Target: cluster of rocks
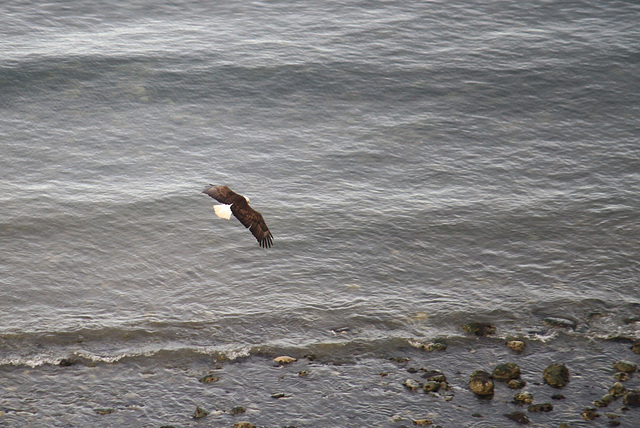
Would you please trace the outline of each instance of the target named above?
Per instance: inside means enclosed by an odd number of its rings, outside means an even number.
[[[637,364],[627,361],[621,360],[613,363],[613,368],[616,372],[613,376],[615,381],[605,394],[600,399],[593,401],[593,407],[586,407],[582,413],[582,417],[586,420],[593,420],[601,416],[598,412],[598,409],[606,408],[615,400],[621,398],[623,403],[622,411],[627,411],[631,407],[640,407],[640,389],[628,390],[623,383],[629,380],[633,373],[637,372],[638,368]],[[605,415],[609,420],[609,426],[619,426],[621,423],[617,420],[619,416],[615,413],[610,412],[606,412]]]
[[[521,379],[521,369],[516,363],[502,363],[495,367],[491,374],[482,370],[477,370],[472,373],[469,383],[469,388],[474,394],[480,398],[491,399],[494,394],[494,380],[498,380],[506,382],[510,389],[520,389],[527,385],[525,381]],[[568,382],[568,371],[563,365],[557,367],[553,365],[546,368],[544,377],[546,382],[552,385],[559,384],[565,381],[563,376],[566,376],[566,382]]]
[[[487,323],[477,322],[470,322],[462,326],[462,329],[467,332],[479,336],[483,337],[495,334],[496,332],[496,327],[491,324]]]
[[[420,380],[416,380],[412,378],[407,378],[403,384],[405,388],[413,392],[421,392],[434,397],[440,397],[447,401],[451,401],[454,396],[453,388],[449,383],[445,375],[440,370],[433,370],[422,367],[417,369],[414,367],[408,367],[406,371],[410,374],[420,375]],[[420,426],[433,425],[433,421],[429,419],[415,419],[412,424]],[[403,364],[409,361],[409,359],[404,359],[392,358],[392,361]],[[398,415],[396,423],[404,419]],[[434,428],[439,428],[437,424]]]
[[[521,377],[522,372],[518,364],[511,362],[496,365],[491,373],[483,370],[477,370],[472,373],[469,380],[469,389],[480,399],[490,399],[494,397],[495,381],[505,382],[510,389],[519,390],[525,387],[526,383]],[[622,383],[628,379],[631,373],[637,371],[637,365],[629,362],[619,361],[613,365],[617,372],[614,376],[616,382],[602,398],[593,403],[594,407],[585,408],[582,414],[583,419],[590,420],[599,417],[597,408],[605,407],[620,396],[625,406],[640,406],[640,390],[626,390]],[[409,373],[422,373],[425,381],[409,378],[405,380],[404,387],[411,391],[421,391],[434,396],[444,396],[444,400],[450,400],[454,397],[453,390],[442,373],[436,370],[408,368]],[[569,384],[571,376],[568,367],[562,363],[554,363],[546,367],[542,374],[543,382],[559,390]],[[528,413],[551,412],[555,408],[551,402],[536,403],[532,393],[525,391],[515,393],[512,403],[525,407]],[[488,323],[472,322],[462,326],[462,330],[480,337],[495,335],[496,327]],[[423,343],[414,341],[409,343],[414,347],[428,351],[446,350],[446,344],[437,342]],[[524,411],[517,411],[504,415],[509,419],[521,424],[530,424],[529,416]],[[521,340],[508,340],[506,346],[519,355],[526,349],[526,343]],[[576,328],[563,319],[547,318],[544,323],[553,326]],[[609,413],[605,415],[610,419],[609,426],[618,426],[617,415]],[[632,348],[634,352],[640,353],[640,342],[635,342]],[[550,397],[554,400],[560,400],[566,398],[560,394],[554,394]],[[476,418],[481,414],[474,414]],[[431,425],[431,421],[425,420]],[[395,361],[400,363],[405,361]]]
[[[626,361],[617,361],[612,365],[616,372],[613,377],[616,381],[602,398],[593,402],[593,407],[586,407],[580,415],[586,420],[592,420],[599,417],[598,408],[605,408],[616,399],[622,397],[623,405],[622,410],[625,411],[632,407],[640,406],[640,389],[632,390],[627,390],[623,384],[638,368],[637,364]],[[497,365],[491,374],[482,370],[475,371],[470,375],[469,388],[478,398],[489,399],[493,398],[495,385],[494,380],[505,381],[511,389],[522,389],[527,383],[521,379],[521,368],[516,364],[511,362]],[[543,373],[544,382],[554,388],[564,388],[570,381],[570,372],[566,365],[561,363],[555,363],[546,367]],[[549,402],[534,404],[534,395],[526,391],[514,394],[513,403],[527,407],[529,413],[553,411],[553,405]],[[504,415],[508,418],[521,424],[530,424],[529,417],[521,410]],[[523,352],[525,343],[519,341],[509,341],[507,346],[517,352]],[[617,426],[621,424],[617,419],[619,415],[612,413],[606,413],[610,426]],[[552,399],[564,399],[563,395],[555,394]],[[635,350],[640,347],[634,344],[634,352],[640,353]]]
[[[429,352],[436,351],[446,351],[447,347],[446,343],[439,341],[429,342],[409,341],[409,344],[416,348]]]
[[[494,396],[496,383],[502,383],[515,392],[511,403],[516,405],[519,410],[503,415],[508,419],[520,424],[531,424],[529,417],[536,413],[552,412],[555,406],[549,401],[536,402],[534,395],[530,391],[523,390],[527,384],[522,378],[522,371],[519,365],[513,362],[506,362],[495,366],[492,371],[476,370],[469,377],[468,388],[478,399],[491,400]],[[602,397],[594,401],[591,406],[582,409],[580,414],[584,420],[590,421],[600,417],[607,407],[617,400],[622,402],[620,409],[623,413],[633,407],[640,407],[640,389],[627,389],[624,384],[638,372],[638,365],[632,362],[621,360],[613,363],[613,384],[605,392]],[[397,357],[390,359],[397,363],[413,376],[406,379],[403,384],[404,388],[414,393],[421,393],[448,401],[454,399],[454,389],[443,372],[423,367],[408,367],[409,358]],[[571,382],[571,375],[568,367],[562,363],[554,363],[546,367],[542,374],[542,381],[551,387],[561,390]],[[495,327],[489,324],[477,323],[469,323],[462,327],[465,331],[480,336],[495,334]],[[442,342],[409,342],[412,346],[427,351],[444,351],[448,346]],[[524,352],[527,344],[521,340],[508,340],[505,345],[516,354]],[[213,414],[243,415],[248,410],[240,405],[227,410],[218,410]],[[288,356],[281,356],[273,359],[272,363],[279,367],[294,363],[298,359]],[[609,426],[621,426],[620,415],[613,412],[607,412],[603,414],[608,420]],[[204,384],[218,382],[219,378],[210,372],[197,380]],[[211,413],[198,406],[191,416],[195,419],[206,418]],[[433,426],[434,421],[426,419],[408,419],[418,426]],[[234,423],[234,428],[256,428],[252,423],[243,421]],[[115,409],[94,409],[96,413],[103,415],[116,411]],[[283,393],[275,393],[270,396],[276,399],[291,397]],[[635,342],[632,347],[633,352],[640,354],[640,342]],[[562,394],[554,394],[549,397],[553,400],[561,400],[565,398]],[[395,422],[407,421],[405,417],[398,415],[391,418]],[[303,378],[308,375],[309,371],[302,371],[297,374]],[[558,428],[568,428],[568,424],[561,424]],[[483,417],[478,413],[474,413],[472,417]],[[379,373],[385,377],[389,373]],[[311,356],[304,356],[312,360]]]
[[[274,366],[283,366],[297,361],[297,359],[289,356],[280,356],[273,359]],[[209,416],[210,412],[201,407],[197,407],[192,415],[192,419],[201,419]],[[219,381],[218,377],[212,374],[208,374],[200,378],[199,377],[199,382],[207,384]],[[238,415],[246,413],[246,408],[241,406],[237,406],[232,408],[227,412],[231,415]],[[257,428],[252,423],[244,421],[234,423],[234,428]],[[290,395],[282,393],[275,393],[270,396],[276,399],[290,397]],[[299,372],[300,377],[304,377],[309,373],[305,372]],[[219,411],[215,413],[222,413],[225,411]]]
[[[469,388],[478,398],[485,399],[491,399],[494,394],[495,384],[494,380],[506,382],[510,389],[521,389],[526,386],[526,382],[521,379],[521,370],[518,364],[510,362],[497,365],[491,374],[485,371],[481,370],[474,371],[470,377],[469,384]],[[555,388],[561,388],[567,385],[570,381],[570,376],[568,368],[563,364],[551,364],[544,370],[543,375],[544,382]],[[534,403],[534,397],[532,393],[524,391],[516,393],[513,398],[513,403],[523,406],[527,406],[528,413],[547,412],[553,411],[554,406],[550,402]],[[504,415],[509,419],[521,424],[529,424],[530,420],[526,413],[519,411],[515,411]],[[511,341],[508,346],[518,352],[522,352],[524,345],[522,342],[518,343]],[[553,396],[557,398],[564,398],[561,396]]]
[[[430,395],[438,397],[443,397],[447,402],[454,398],[453,389],[447,380],[445,375],[438,370],[431,370],[424,368],[416,369],[411,367],[406,370],[412,374],[421,373],[421,377],[425,381],[420,381],[410,378],[406,379],[404,383],[404,387],[412,391],[421,391]]]

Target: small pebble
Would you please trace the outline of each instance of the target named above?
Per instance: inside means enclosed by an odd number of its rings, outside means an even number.
[[[530,421],[526,414],[522,412],[518,411],[507,414],[505,414],[506,417],[520,424],[526,425],[530,425]]]
[[[289,356],[281,356],[280,357],[276,357],[273,361],[278,364],[285,365],[283,364],[288,364],[296,361],[298,360],[294,358]]]
[[[594,406],[599,407],[606,407],[613,401],[614,397],[612,394],[606,394],[598,400],[593,401]]]
[[[423,387],[423,385],[419,382],[412,379],[408,379],[404,382],[404,386],[409,389],[413,391],[417,390]]]
[[[511,379],[507,384],[510,389],[520,389],[526,386],[526,381],[519,379]]]
[[[623,384],[619,382],[615,382],[613,386],[609,389],[609,394],[610,394],[615,398],[619,397],[625,394],[626,390],[626,389]]]
[[[411,340],[410,339],[409,344],[413,347],[424,350],[429,352],[434,351],[443,351],[447,349],[446,343],[440,341],[436,342],[423,342]]]
[[[581,415],[585,420],[590,421],[600,417],[595,408],[585,408],[582,414]]]
[[[237,406],[235,407],[234,407],[228,412],[232,415],[236,415],[241,414],[246,412],[246,408],[241,406]]]
[[[220,379],[213,375],[206,375],[199,379],[199,382],[204,383],[209,383],[216,382]]]
[[[71,358],[63,358],[59,363],[60,366],[64,367],[68,367],[76,364],[77,363],[77,359]]]
[[[440,388],[440,382],[431,381],[427,381],[424,385],[423,388],[425,392],[437,392]]]
[[[208,416],[209,412],[205,410],[200,407],[197,407],[192,417],[195,419],[199,419]]]
[[[622,360],[614,363],[613,367],[619,372],[630,373],[637,371],[638,366],[634,363],[627,361]]]
[[[613,376],[616,381],[622,382],[626,382],[629,378],[629,373],[623,372],[619,372],[615,374]]]
[[[553,405],[550,403],[541,403],[539,404],[533,404],[528,406],[527,410],[530,412],[549,412],[553,410]]]
[[[462,326],[463,330],[469,333],[475,334],[477,336],[482,336],[482,337],[494,334],[496,333],[496,328],[492,324],[486,323],[470,322]]]
[[[506,346],[512,350],[517,353],[522,353],[524,350],[526,345],[525,342],[516,340],[512,340],[507,342]]]
[[[528,404],[526,405],[533,403],[534,399],[533,395],[531,393],[527,392],[523,392],[515,395],[514,396],[514,402],[521,405]]]
[[[445,375],[439,371],[435,370],[430,371],[426,369],[423,368],[419,370],[422,370],[426,372],[421,376],[424,378],[430,381],[442,382],[446,382],[447,380]]]
[[[285,398],[289,398],[291,396],[284,393],[275,393],[270,396],[275,399]]]

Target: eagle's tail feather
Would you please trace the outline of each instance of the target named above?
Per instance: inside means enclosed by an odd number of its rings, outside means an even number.
[[[229,220],[231,216],[232,213],[231,209],[231,205],[223,204],[222,205],[214,204],[213,206],[215,214],[219,217],[222,218]]]

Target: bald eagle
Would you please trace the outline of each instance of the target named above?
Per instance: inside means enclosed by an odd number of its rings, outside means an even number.
[[[222,205],[213,205],[214,211],[217,216],[226,219],[230,219],[232,213],[246,228],[250,228],[249,229],[262,248],[270,248],[273,243],[273,237],[266,224],[261,214],[250,207],[248,198],[233,192],[227,185],[219,186],[211,185],[202,192],[222,203]]]

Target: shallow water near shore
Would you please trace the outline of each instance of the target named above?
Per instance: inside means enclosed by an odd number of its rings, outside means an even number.
[[[427,419],[435,425],[480,427],[517,425],[504,415],[517,411],[527,413],[532,426],[545,427],[567,423],[571,426],[610,426],[611,421],[619,422],[622,427],[636,427],[639,409],[625,407],[620,397],[598,412],[599,418],[588,423],[580,415],[609,390],[615,381],[613,363],[621,358],[637,359],[628,341],[597,340],[587,341],[560,333],[548,341],[527,341],[526,351],[518,355],[504,346],[504,341],[490,338],[470,338],[454,341],[443,351],[425,352],[407,344],[373,353],[344,352],[337,346],[319,349],[317,354],[300,355],[294,348],[286,350],[298,360],[285,366],[274,363],[275,349],[255,349],[249,355],[230,361],[220,356],[194,355],[178,352],[167,352],[162,355],[128,357],[114,364],[79,361],[73,364],[39,366],[34,369],[3,366],[1,383],[4,388],[3,423],[19,426],[65,426],[62,420],[73,420],[80,426],[230,426],[239,421],[249,421],[257,426],[365,426],[388,427],[414,426],[414,421]],[[476,370],[492,371],[498,363],[514,362],[520,366],[526,386],[520,390],[510,389],[505,382],[496,381],[493,399],[479,399],[468,389],[469,375]],[[403,385],[407,379],[423,381],[420,369],[437,370],[446,376],[449,389],[430,394],[410,390]],[[558,390],[544,383],[542,374],[546,366],[560,360],[570,369],[570,383]],[[552,403],[553,411],[540,413],[527,412],[527,407],[513,403],[514,394],[523,391],[533,393],[535,404]],[[627,389],[640,388],[640,379],[637,372],[624,384]],[[203,419],[193,419],[197,407],[209,413]],[[215,377],[209,384],[200,380],[207,375]]]
[[[515,336],[532,342],[531,373],[541,373],[542,361],[569,358],[576,374],[608,371],[617,352],[629,354],[627,341],[640,340],[640,141],[639,6],[632,2],[547,2],[534,7],[514,1],[244,2],[130,2],[120,6],[76,0],[65,4],[25,2],[0,5],[0,265],[0,368],[5,373],[2,424],[21,426],[89,426],[96,423],[148,426],[160,423],[198,424],[189,417],[199,398],[212,409],[241,400],[253,384],[238,382],[224,386],[228,401],[204,400],[218,386],[200,385],[195,377],[221,363],[221,384],[264,369],[257,382],[264,390],[272,388],[270,358],[289,353],[312,366],[309,379],[296,379],[289,366],[277,372],[292,376],[291,399],[280,401],[258,393],[248,400],[256,424],[320,426],[303,402],[333,396],[333,369],[345,367],[335,378],[374,393],[346,395],[361,406],[324,405],[339,425],[397,426],[407,422],[389,420],[396,413],[414,418],[422,397],[407,396],[389,360],[397,354],[424,355],[410,343],[440,340],[450,347],[435,357],[441,371],[459,364],[458,394],[431,418],[444,426],[505,424],[497,413],[468,423],[463,378],[510,354],[502,342]],[[239,221],[215,218],[212,199],[200,193],[207,183],[224,184],[249,197],[274,234],[274,248],[263,250]],[[471,321],[492,323],[498,332],[485,344],[460,328]],[[541,425],[576,417],[565,410],[535,416]],[[587,390],[576,388],[573,404],[588,405]],[[117,408],[113,414],[96,415],[93,406]],[[234,419],[224,412],[215,423],[230,424]],[[471,363],[463,358],[496,352]],[[560,343],[576,348],[566,355]]]

